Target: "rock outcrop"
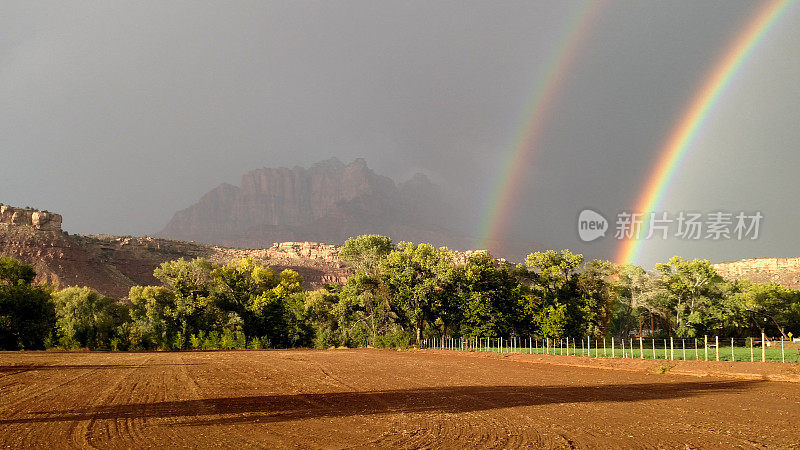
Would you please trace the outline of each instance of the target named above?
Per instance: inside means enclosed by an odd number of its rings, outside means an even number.
[[[306,168],[267,168],[251,171],[243,176],[240,187],[224,183],[203,196],[198,203],[178,212],[158,236],[173,239],[204,242],[233,247],[254,248],[268,248],[273,242],[300,241],[342,243],[348,238],[362,234],[375,233],[391,236],[395,241],[429,242],[454,248],[466,248],[470,242],[451,229],[454,222],[449,204],[443,200],[439,187],[420,174],[397,186],[390,178],[375,174],[361,158],[346,165],[334,158]]]
[[[305,288],[319,288],[325,283],[343,283],[351,272],[338,260],[338,246],[313,243],[282,243],[266,249],[252,250],[219,247],[212,245],[168,240],[150,237],[123,237],[107,235],[85,236],[39,231],[32,227],[0,224],[0,255],[13,257],[33,266],[37,273],[36,283],[48,283],[60,288],[71,286],[88,286],[105,294],[118,298],[126,297],[132,285],[158,285],[159,281],[153,275],[154,269],[164,262],[182,258],[189,259],[203,257],[214,263],[223,264],[233,259],[250,257],[278,271],[289,269],[296,271],[303,277]]]
[[[37,230],[48,231],[61,231],[62,217],[61,215],[46,211],[42,211],[29,208],[21,208],[0,204],[0,224],[4,224],[20,226],[30,226]]]
[[[725,278],[730,279],[744,279],[755,282],[772,282],[796,289],[800,289],[800,257],[785,257],[783,258],[764,258],[746,259],[730,262],[718,263],[713,265],[719,274]]]

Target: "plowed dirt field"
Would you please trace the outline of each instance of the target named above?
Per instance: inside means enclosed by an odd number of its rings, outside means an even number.
[[[60,353],[46,352],[0,353],[0,447],[98,447],[105,448],[178,447],[355,448],[572,447],[585,448],[656,447],[700,448],[737,447],[800,448],[800,383],[716,375],[698,376],[657,371],[643,365],[635,370],[559,363],[564,358],[432,351],[358,350],[293,350],[150,353]],[[571,358],[576,364],[587,358]]]

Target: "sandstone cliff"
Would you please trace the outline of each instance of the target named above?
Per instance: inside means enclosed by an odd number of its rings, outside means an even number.
[[[38,230],[51,231],[61,231],[62,216],[46,211],[35,210],[30,208],[20,208],[7,205],[0,203],[0,224],[30,226]]]
[[[772,282],[796,289],[800,289],[800,257],[788,257],[784,258],[766,258],[746,259],[730,262],[714,264],[715,268],[720,275],[728,279],[744,279],[755,282]]]
[[[338,247],[313,243],[283,243],[266,249],[248,250],[226,248],[203,244],[167,240],[150,237],[125,237],[105,235],[89,236],[69,235],[59,232],[37,230],[33,227],[0,224],[0,256],[11,256],[33,266],[37,271],[37,283],[49,283],[60,288],[71,286],[89,286],[105,294],[118,298],[126,297],[132,285],[156,285],[160,282],[153,277],[153,271],[160,263],[184,257],[188,259],[202,257],[216,263],[225,263],[235,258],[251,257],[277,270],[292,269],[300,273],[307,288],[319,288],[323,283],[344,282],[349,272],[338,260]]]
[[[324,244],[291,242],[279,244],[260,250],[246,250],[226,248],[210,245],[166,240],[149,237],[124,237],[105,235],[91,236],[69,235],[61,231],[61,216],[50,212],[0,205],[0,256],[11,256],[35,267],[38,283],[48,283],[60,288],[71,286],[89,286],[105,294],[119,298],[126,296],[132,285],[155,285],[159,283],[153,276],[154,269],[163,262],[181,258],[203,257],[215,263],[225,263],[235,258],[251,257],[278,270],[289,269],[295,270],[303,276],[306,287],[315,288],[330,282],[345,282],[348,270],[339,262],[338,247]]]
[[[167,238],[211,243],[234,247],[265,248],[282,241],[308,241],[342,243],[348,238],[362,234],[375,233],[387,235],[398,241],[429,242],[454,248],[467,248],[469,241],[451,229],[455,223],[447,203],[443,201],[440,190],[423,175],[417,175],[409,181],[397,185],[389,178],[375,174],[361,158],[346,165],[334,158],[306,168],[267,168],[251,171],[243,176],[240,187],[224,183],[206,194],[195,204],[177,213],[158,236]]]

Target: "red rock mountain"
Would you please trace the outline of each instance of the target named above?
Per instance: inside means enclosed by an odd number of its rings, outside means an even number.
[[[252,171],[242,177],[241,186],[223,184],[203,196],[198,203],[176,213],[170,222],[158,235],[165,238],[212,243],[231,247],[264,248],[281,241],[308,241],[340,243],[350,237],[368,233],[377,233],[391,236],[395,241],[404,240],[444,245],[454,248],[467,248],[469,241],[450,229],[453,222],[438,187],[420,174],[399,185],[389,178],[375,174],[361,158],[346,165],[334,158],[316,164],[309,168],[265,168]]]

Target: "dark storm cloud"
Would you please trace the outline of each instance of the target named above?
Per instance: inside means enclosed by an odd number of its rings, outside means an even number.
[[[236,183],[244,171],[265,166],[307,165],[334,155],[345,161],[364,156],[375,170],[399,180],[422,170],[467,204],[465,230],[477,235],[500,164],[511,150],[532,92],[580,4],[559,2],[349,2],[275,2],[175,3],[153,2],[57,3],[5,2],[0,8],[0,147],[3,151],[1,202],[53,209],[65,215],[65,228],[74,232],[151,233],[161,228],[173,213],[223,181]],[[590,206],[609,213],[631,206],[663,142],[704,75],[760,4],[725,2],[615,2],[603,7],[550,115],[512,223],[510,236],[556,247],[572,247],[594,256],[610,257],[615,243],[609,240],[581,246],[573,225],[580,208]],[[742,83],[773,74],[757,98],[777,99],[760,105],[758,117],[774,118],[768,133],[755,126],[743,151],[760,147],[769,157],[759,160],[759,176],[781,178],[783,200],[790,202],[799,185],[785,171],[787,161],[797,167],[798,134],[785,117],[796,119],[799,71],[795,29],[800,27],[800,14],[794,7],[759,52],[774,55],[741,76]],[[735,198],[745,205],[766,203],[764,191],[739,189]],[[780,251],[789,231],[785,226],[779,239],[757,250],[766,255]],[[740,130],[753,120],[721,115],[730,130]],[[719,193],[735,182],[710,168]],[[707,257],[730,259],[737,249],[711,248]],[[692,181],[683,178],[673,197],[690,197]],[[720,141],[697,154],[722,155],[725,144]],[[794,220],[775,211],[774,222]]]

